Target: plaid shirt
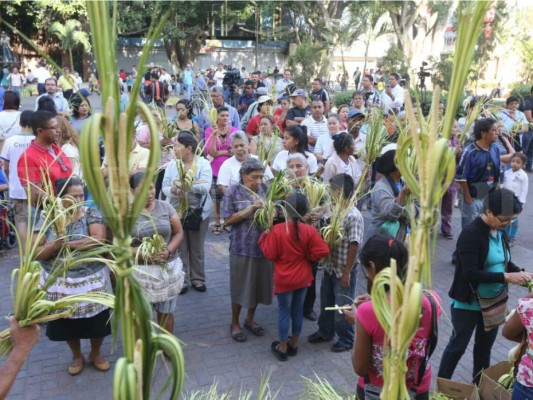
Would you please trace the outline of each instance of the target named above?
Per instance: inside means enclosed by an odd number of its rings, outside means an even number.
[[[341,278],[348,258],[349,247],[351,243],[355,242],[359,244],[363,242],[364,226],[364,222],[361,212],[355,207],[353,207],[345,218],[343,226],[344,228],[344,233],[342,242],[337,246],[332,249],[330,258],[328,263],[324,265],[325,271],[336,274],[337,278]]]

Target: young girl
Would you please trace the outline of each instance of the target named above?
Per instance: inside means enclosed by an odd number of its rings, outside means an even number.
[[[271,347],[273,353],[279,361],[286,361],[289,356],[296,356],[299,337],[302,330],[303,318],[303,306],[307,288],[311,284],[313,277],[311,263],[320,260],[329,254],[329,249],[314,227],[300,222],[301,217],[308,213],[308,203],[305,196],[295,192],[287,197],[287,210],[292,223],[281,223],[273,226],[272,230],[261,235],[259,242],[261,250],[266,258],[274,262],[274,293],[278,296],[279,311],[278,326],[279,340],[272,342]],[[289,336],[289,323],[292,319],[292,337]]]
[[[355,316],[356,337],[352,359],[354,369],[359,378],[357,393],[358,399],[373,400],[379,398],[383,384],[383,348],[385,337],[385,333],[378,321],[369,295],[362,295],[355,299],[354,304],[357,309]],[[425,359],[428,339],[432,336],[432,306],[436,311],[437,319],[441,314],[440,299],[435,292],[430,292],[433,300],[429,300],[427,295],[423,295],[422,312],[419,327],[408,350],[406,383],[409,391],[416,393],[415,400],[427,399],[431,381],[431,366],[427,362],[423,374],[419,377],[419,368]],[[388,236],[380,234],[369,238],[363,247],[360,254],[360,260],[368,281],[368,290],[370,294],[372,283],[378,273],[385,268],[389,267],[391,258],[397,262],[397,272],[402,281],[405,277],[408,259],[408,251],[402,243]]]
[[[312,174],[316,173],[318,169],[318,164],[315,155],[309,152],[308,147],[307,128],[299,126],[289,126],[283,136],[282,144],[284,149],[278,153],[271,166],[273,173],[286,169],[286,163],[287,159],[290,154],[299,153],[303,154],[307,160],[309,168],[309,173]]]
[[[527,157],[522,153],[514,153],[510,161],[511,168],[504,172],[504,178],[501,187],[511,190],[519,200],[522,205],[524,205],[528,191],[528,178],[527,173],[523,170],[527,162]],[[510,225],[504,229],[509,237],[509,244],[512,248],[516,239],[518,227],[518,218],[515,218]]]

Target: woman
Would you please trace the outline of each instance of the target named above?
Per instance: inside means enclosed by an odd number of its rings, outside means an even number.
[[[269,164],[270,166],[278,153],[283,149],[282,140],[273,130],[275,125],[274,120],[270,115],[262,115],[259,119],[259,135],[252,137],[249,147],[250,153],[256,155],[262,151],[264,154],[269,156]]]
[[[348,129],[348,117],[350,110],[350,109],[349,105],[345,104],[338,106],[338,110],[337,112],[340,117],[340,129],[344,131]]]
[[[180,220],[176,212],[170,204],[156,199],[155,194],[155,187],[152,183],[149,189],[145,207],[137,219],[132,231],[132,248],[133,256],[140,262],[135,269],[134,274],[139,283],[146,298],[152,305],[156,311],[158,324],[169,332],[173,334],[174,324],[173,312],[176,306],[176,298],[182,287],[183,281],[183,274],[181,262],[178,256],[178,250],[183,239],[183,232]],[[154,233],[163,236],[167,248],[152,255],[139,254],[138,249],[144,238],[153,237]],[[145,179],[145,174],[141,172],[133,175],[130,179],[130,188],[134,196],[138,196],[142,181]]]
[[[318,169],[318,165],[316,157],[308,151],[307,129],[304,127],[294,125],[287,128],[286,132],[284,133],[282,143],[284,150],[280,151],[274,160],[272,167],[273,173],[286,169],[286,160],[290,154],[299,153],[305,156],[308,162],[309,169],[309,173],[312,174],[316,173]]]
[[[329,135],[320,135],[317,140],[315,145],[314,152],[318,162],[322,165],[330,158],[333,153],[333,141],[332,137],[341,131],[340,125],[341,121],[339,114],[329,114],[327,119],[328,123],[328,127]]]
[[[522,348],[525,347],[525,353],[517,361],[518,365],[517,369],[515,364],[516,375],[512,393],[512,400],[521,400],[533,398],[533,379],[531,372],[533,369],[533,322],[532,318],[533,312],[533,292],[518,300],[518,305],[515,311],[511,314],[503,328],[502,334],[509,340],[522,343]]]
[[[500,153],[501,168],[503,172],[506,168],[504,167],[509,163],[515,152],[515,150],[512,145],[511,141],[515,142],[513,139],[509,140],[507,134],[504,134],[504,123],[500,120],[496,122],[497,132],[497,140],[494,142]]]
[[[20,119],[21,111],[19,111],[20,103],[20,96],[16,93],[12,91],[6,91],[3,98],[4,104],[4,109],[0,113],[0,152],[2,148],[5,140],[10,137],[21,133],[21,128],[19,123]]]
[[[352,177],[353,180],[356,187],[361,178],[362,172],[360,167],[353,155],[355,151],[353,138],[348,132],[342,132],[333,136],[333,147],[335,151],[326,163],[323,175],[323,179],[325,183],[329,183],[329,181],[333,176],[344,173]]]
[[[395,237],[400,225],[400,219],[407,220],[407,209],[405,204],[406,196],[410,193],[408,187],[403,183],[400,172],[396,166],[394,161],[396,150],[388,150],[376,160],[376,171],[383,175],[376,183],[371,194],[371,210],[372,220],[367,233],[368,237],[383,231]]]
[[[58,123],[60,136],[58,144],[61,148],[63,152],[69,159],[71,163],[72,167],[73,175],[77,176],[81,178],[82,173],[81,169],[80,160],[80,156],[78,147],[79,145],[79,138],[78,134],[66,118],[58,115],[56,119]]]
[[[273,266],[271,262],[265,259],[259,247],[258,240],[262,231],[253,221],[254,214],[262,205],[260,198],[264,198],[265,194],[262,187],[264,172],[264,166],[256,159],[250,158],[243,163],[240,171],[241,183],[237,185],[232,185],[226,192],[224,196],[223,212],[226,224],[232,227],[230,235],[230,287],[232,307],[232,318],[230,328],[230,333],[233,340],[237,342],[244,342],[246,338],[239,321],[240,313],[243,307],[249,309],[243,326],[255,336],[263,336],[265,332],[264,328],[255,322],[254,318],[256,310],[258,304],[270,305],[272,301],[273,285]]]
[[[274,120],[281,133],[283,134],[287,128],[286,123],[286,119],[287,113],[290,108],[291,103],[289,98],[287,95],[283,95],[278,98],[278,108],[274,112]]]
[[[517,136],[528,131],[528,122],[526,117],[524,113],[518,110],[519,104],[519,99],[514,96],[509,96],[506,100],[506,107],[498,113],[498,119],[502,120],[503,126],[503,132],[512,137]],[[515,140],[520,143],[517,137]]]
[[[386,333],[378,322],[371,299],[369,294],[356,297],[353,305],[358,308],[355,314],[356,336],[352,358],[352,362],[355,373],[360,377],[357,388],[357,398],[361,400],[373,400],[379,398],[383,385],[383,352]],[[430,347],[428,341],[433,340],[435,345],[437,338],[432,339],[432,323],[434,319],[438,319],[441,313],[440,300],[435,292],[431,291],[429,295],[423,295],[421,316],[419,326],[408,349],[406,383],[408,389],[416,400],[428,400],[432,374],[431,365],[426,361],[426,351]],[[378,273],[384,269],[389,267],[391,258],[396,261],[398,276],[404,281],[408,259],[408,251],[402,243],[386,235],[379,234],[369,238],[361,250],[360,255],[361,264],[368,281],[368,290],[371,294],[373,281]],[[345,312],[347,318],[350,322],[353,317],[353,311]]]
[[[228,107],[217,107],[217,124],[212,127],[208,127],[205,131],[205,135],[206,141],[205,148],[209,156],[211,157],[212,181],[211,195],[214,201],[215,222],[213,232],[216,235],[220,235],[222,231],[220,211],[221,196],[217,190],[217,181],[218,173],[223,162],[232,156],[231,143],[231,135],[239,129],[229,125],[229,120],[230,116]]]
[[[250,139],[260,134],[260,121],[263,116],[271,115],[272,101],[271,96],[265,95],[259,97],[257,101],[258,105],[257,108],[258,114],[253,116],[249,121],[246,127],[246,133]]]
[[[354,110],[358,110],[364,113],[365,112],[364,99],[364,92],[362,91],[357,90],[353,93],[352,98],[352,107]]]
[[[175,180],[179,178],[179,172],[175,162],[169,163],[165,171],[163,182],[163,191],[174,208],[178,207],[180,200],[186,197],[189,209],[201,209],[201,221],[199,230],[184,229],[184,234],[180,249],[180,256],[183,263],[183,268],[185,275],[183,288],[179,294],[185,294],[191,284],[196,291],[206,292],[205,277],[204,252],[205,238],[208,230],[209,220],[213,207],[213,203],[209,192],[211,187],[212,179],[212,172],[209,163],[205,158],[195,155],[198,143],[192,132],[184,131],[178,135],[174,148],[176,160],[181,160],[185,166],[187,171],[194,171],[192,188],[184,193],[179,186],[175,184]]]
[[[448,295],[452,298],[451,313],[453,333],[441,359],[438,377],[451,379],[456,366],[464,353],[475,329],[473,381],[478,384],[481,371],[490,365],[491,350],[497,335],[499,321],[493,324],[484,321],[479,299],[497,297],[506,292],[508,284],[526,285],[533,277],[532,273],[524,272],[512,262],[507,237],[503,231],[522,210],[521,201],[508,189],[496,189],[489,192],[483,203],[483,213],[463,229],[457,241],[457,259],[453,283]]]
[[[49,229],[42,237],[38,232],[43,226],[43,218],[40,219],[35,228],[34,240],[40,240],[36,258],[41,263],[42,269],[41,284],[46,281],[52,269],[56,265],[64,247],[81,252],[95,247],[105,242],[106,230],[103,218],[98,209],[83,207],[84,195],[84,189],[82,181],[75,177],[67,179],[60,179],[55,183],[58,196],[62,198],[64,207],[73,207],[73,220],[66,228],[67,238],[57,238],[53,229]],[[68,372],[72,375],[78,375],[84,368],[84,357],[81,351],[80,339],[90,339],[91,349],[88,358],[98,370],[105,371],[109,369],[109,362],[101,356],[100,352],[104,337],[110,335],[111,329],[109,322],[110,316],[109,309],[102,305],[94,303],[82,303],[76,310],[71,318],[52,321],[47,324],[46,335],[51,341],[66,341],[72,353],[72,361],[68,368]],[[106,266],[102,263],[86,262],[66,270],[47,290],[47,298],[55,300],[71,295],[92,292],[110,292],[109,273]]]
[[[89,101],[87,97],[83,98],[78,94],[76,94],[71,97],[70,103],[72,111],[72,117],[70,122],[74,129],[79,133],[80,133],[83,125],[90,119],[91,115],[91,106]]]
[[[200,130],[198,124],[192,120],[192,109],[188,100],[184,99],[180,99],[176,104],[176,117],[174,121],[174,124],[178,131],[186,131],[193,132],[195,137],[197,141],[200,140]]]
[[[304,302],[307,290],[313,281],[312,262],[318,262],[329,254],[329,248],[314,227],[299,222],[309,211],[309,206],[305,195],[294,193],[287,197],[287,211],[291,221],[274,225],[271,231],[263,233],[259,239],[259,245],[266,258],[274,262],[274,293],[278,298],[279,311],[278,324],[279,341],[272,342],[271,350],[279,361],[287,361],[288,357],[297,355],[298,342],[302,329],[303,322]],[[292,319],[292,336],[289,336],[289,325]]]

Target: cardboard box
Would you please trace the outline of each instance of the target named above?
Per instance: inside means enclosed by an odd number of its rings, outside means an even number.
[[[462,383],[442,378],[437,378],[436,383],[435,392],[443,394],[453,399],[462,400],[479,400],[479,396],[477,387],[475,385],[471,384]]]
[[[505,361],[492,366],[482,371],[479,389],[481,400],[511,400],[512,394],[497,383],[499,378],[510,371],[511,365]]]

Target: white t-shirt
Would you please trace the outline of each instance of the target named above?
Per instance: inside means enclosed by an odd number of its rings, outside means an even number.
[[[51,74],[50,73],[46,68],[40,67],[35,71],[34,77],[37,79],[37,83],[44,84],[46,80],[46,79],[51,78]]]
[[[333,141],[332,136],[328,133],[327,135],[323,135],[319,136],[315,145],[314,149],[314,153],[317,154],[317,153],[321,154],[324,159],[326,159],[330,158],[334,150],[333,145]]]
[[[23,85],[24,81],[24,77],[22,74],[18,73],[19,74],[13,74],[13,73],[8,76],[8,80],[10,80],[11,86],[16,87],[20,87]]]
[[[69,143],[65,143],[61,148],[64,154],[70,159],[72,166],[73,175],[75,175],[81,178],[82,174],[81,168],[80,161],[79,149],[75,146]]]
[[[219,170],[219,173],[217,179],[217,185],[222,185],[228,187],[240,183],[240,170],[242,163],[237,160],[235,156],[233,156],[223,162]],[[267,181],[271,180],[274,177],[270,168],[268,165],[265,169],[264,178]],[[255,159],[259,158],[256,155],[250,154],[250,157]]]
[[[216,86],[223,86],[223,80],[226,73],[225,69],[221,71],[217,70],[214,75],[214,77],[216,81]]]
[[[21,111],[0,111],[0,141],[21,133],[21,128],[19,123],[20,119]]]
[[[501,185],[502,188],[506,188],[512,191],[522,204],[525,204],[528,191],[528,177],[526,172],[522,169],[515,172],[511,169],[505,170],[503,182]]]
[[[17,167],[18,161],[20,157],[35,137],[33,134],[24,134],[20,133],[10,137],[5,142],[0,157],[4,160],[10,163],[9,168],[9,174],[8,178],[9,182],[9,196],[13,199],[27,199],[25,188],[22,186],[18,176]]]
[[[275,171],[279,171],[287,169],[287,159],[290,153],[286,150],[282,150],[284,151],[279,152],[274,161],[272,167]],[[314,174],[318,169],[318,163],[315,155],[309,152],[306,152],[307,161],[308,165],[308,170],[309,174]]]

